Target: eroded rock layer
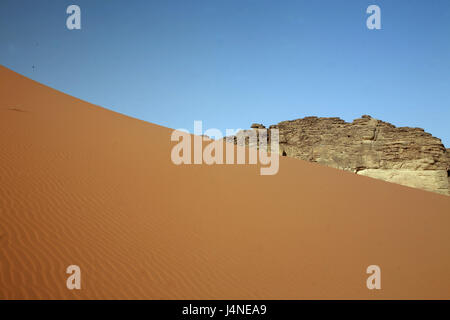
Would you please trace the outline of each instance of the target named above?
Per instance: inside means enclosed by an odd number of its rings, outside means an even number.
[[[449,179],[450,159],[449,150],[445,148],[440,139],[434,137],[420,128],[396,127],[392,124],[364,115],[350,123],[336,117],[330,118],[308,117],[290,121],[284,121],[269,127],[279,129],[280,145],[280,154],[350,171],[363,175],[421,189],[448,195],[449,191]],[[252,130],[264,128],[263,124],[252,124]],[[249,131],[242,131],[238,135]]]

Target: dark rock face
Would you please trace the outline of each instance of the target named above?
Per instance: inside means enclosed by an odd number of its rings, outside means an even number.
[[[447,173],[449,189],[449,196],[450,194],[450,149],[448,148],[446,149],[447,159]]]
[[[348,123],[339,118],[326,118],[310,117],[289,121],[284,121],[269,127],[279,129],[280,140],[279,153],[283,155],[313,162],[400,184],[448,195],[449,191],[449,184],[450,154],[439,139],[419,128],[397,127],[389,123],[375,119],[367,115]],[[265,127],[262,125],[251,125],[256,129]]]

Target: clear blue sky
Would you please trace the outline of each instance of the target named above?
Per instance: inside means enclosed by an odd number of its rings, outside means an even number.
[[[0,0],[0,64],[33,79],[82,99],[143,120],[174,128],[193,128],[193,120],[203,120],[206,128],[248,128],[252,122],[270,124],[311,115],[324,116],[338,116],[348,121],[365,114],[402,126],[420,127],[442,139],[446,146],[450,147],[450,0],[391,0],[387,1],[343,0],[324,1],[210,0],[141,0],[48,0],[44,1]],[[69,31],[66,27],[66,7],[74,3],[81,7],[82,30]],[[366,25],[366,9],[372,3],[381,7],[382,30],[367,30]]]

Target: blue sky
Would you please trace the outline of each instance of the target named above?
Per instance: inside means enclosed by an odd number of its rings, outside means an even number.
[[[446,146],[450,147],[450,0],[400,0],[378,1],[352,0],[316,1],[218,0],[142,0],[45,0],[41,1],[0,0],[0,64],[40,82],[82,99],[137,118],[169,127],[193,129],[193,120],[203,120],[204,128],[248,128],[252,122],[270,124],[311,115],[341,117],[349,122],[365,113],[400,126],[421,127],[441,139]],[[66,9],[72,3],[81,7],[82,30],[66,29]],[[367,30],[366,25],[366,9],[371,3],[381,7],[381,30]]]

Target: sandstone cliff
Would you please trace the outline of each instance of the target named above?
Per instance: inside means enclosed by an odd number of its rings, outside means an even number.
[[[448,195],[449,189],[450,150],[445,148],[441,140],[419,128],[397,127],[389,123],[365,115],[349,123],[339,118],[326,118],[310,117],[289,121],[284,121],[269,127],[279,129],[280,140],[279,151],[282,155],[306,160],[376,178],[408,186]],[[253,124],[251,129],[265,128],[260,124]],[[249,131],[242,131],[239,135]]]

